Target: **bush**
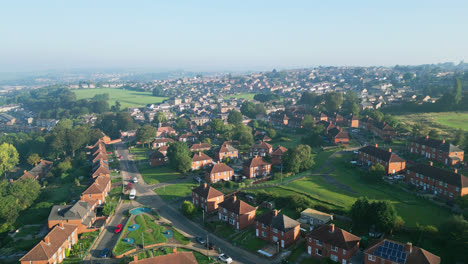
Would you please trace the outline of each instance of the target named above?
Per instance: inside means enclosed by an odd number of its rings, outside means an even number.
[[[111,215],[114,211],[116,207],[116,205],[117,204],[113,203],[107,202],[109,203],[104,204],[103,210],[103,214],[106,216],[107,216]]]
[[[190,201],[184,201],[181,206],[181,210],[182,212],[185,216],[190,218],[193,217],[196,212],[197,209],[196,208]]]

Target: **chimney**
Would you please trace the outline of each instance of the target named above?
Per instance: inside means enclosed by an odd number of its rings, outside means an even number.
[[[427,134],[425,138],[428,139],[429,139],[429,136]]]
[[[24,170],[24,174],[25,173],[28,171]]]
[[[433,166],[433,162],[431,160],[429,163],[430,166]]]
[[[334,224],[330,224],[329,227],[330,232],[333,233],[334,233],[335,229],[335,225]]]
[[[445,143],[445,139],[443,139],[442,142],[443,145]]]
[[[458,173],[458,172],[457,168],[454,168],[454,173]]]
[[[377,142],[375,145],[376,149],[378,146]]]
[[[276,216],[278,215],[278,210],[274,209],[276,210],[273,210],[273,215]]]
[[[50,239],[47,235],[45,238],[44,236],[44,242],[49,245],[50,243]]]
[[[392,150],[391,147],[390,149],[389,147],[388,152],[390,152],[391,154]]]
[[[207,186],[208,186],[206,182],[203,184],[204,189],[205,188],[207,188]]]
[[[236,202],[237,198],[235,194],[232,198],[233,202]]]
[[[133,256],[133,260],[136,261],[138,261],[138,254],[137,254]]]
[[[59,227],[63,229],[64,228],[64,224],[62,220],[60,223],[59,221]]]
[[[172,253],[177,253],[177,247],[175,247],[172,249]]]
[[[407,242],[405,246],[405,248],[408,253],[412,253],[412,243],[411,242]]]

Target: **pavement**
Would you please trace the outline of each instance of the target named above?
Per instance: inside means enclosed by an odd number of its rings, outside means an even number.
[[[99,257],[100,252],[105,248],[112,249],[115,245],[118,238],[118,234],[112,234],[113,229],[118,223],[123,224],[126,219],[125,213],[130,208],[142,206],[148,206],[154,209],[164,218],[171,222],[173,226],[192,238],[199,236],[204,236],[209,235],[209,239],[213,243],[226,254],[233,258],[233,263],[248,263],[257,264],[278,262],[280,260],[268,260],[241,248],[235,247],[229,242],[214,234],[210,233],[197,223],[193,222],[185,217],[177,208],[167,203],[153,191],[154,185],[147,185],[138,170],[125,144],[121,143],[115,145],[117,156],[122,156],[120,163],[123,182],[127,182],[134,177],[138,177],[138,183],[134,183],[133,185],[137,192],[136,199],[129,203],[122,203],[109,223],[105,228],[96,242],[90,251],[84,262],[96,261]],[[116,259],[99,259],[99,263],[114,263],[119,261]]]

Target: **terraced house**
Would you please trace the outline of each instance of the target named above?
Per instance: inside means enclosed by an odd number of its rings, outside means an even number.
[[[265,214],[256,217],[255,221],[256,237],[268,241],[272,243],[278,243],[283,248],[287,247],[292,244],[299,239],[300,229],[300,223],[277,211],[276,209]]]
[[[256,208],[238,199],[235,195],[226,199],[218,205],[218,214],[219,220],[226,221],[230,225],[237,230],[241,230],[254,223],[255,216],[256,212]]]
[[[205,182],[204,184],[192,189],[192,199],[193,203],[196,207],[201,208],[207,212],[215,212],[218,208],[218,204],[224,201],[224,194],[214,188],[207,185]]]
[[[358,159],[361,164],[368,166],[375,164],[380,164],[385,167],[386,174],[393,174],[398,173],[404,170],[406,166],[406,161],[397,155],[392,153],[391,149],[386,150],[379,148],[377,144],[373,146],[366,146],[358,150]]]
[[[208,155],[202,152],[199,152],[193,156],[192,161],[191,169],[194,170],[198,170],[203,168],[213,163],[213,162],[212,158],[208,156]]]
[[[261,157],[254,157],[247,161],[243,164],[243,173],[246,177],[251,178],[260,177],[264,177],[270,175],[271,169],[271,164],[267,162]]]
[[[455,165],[463,162],[464,156],[464,151],[456,146],[449,143],[444,140],[432,139],[427,136],[425,137],[419,138],[412,141],[408,148],[409,152],[423,156],[431,160],[443,163],[447,165]]]
[[[452,200],[468,194],[468,177],[460,174],[457,169],[451,170],[446,170],[432,166],[432,162],[428,165],[419,163],[409,167],[407,170],[405,181],[416,186],[420,189],[430,192],[440,197],[448,200]]]
[[[215,183],[221,180],[226,181],[232,180],[232,178],[234,175],[234,170],[226,164],[217,162],[218,163],[214,164],[211,168],[208,168],[205,174],[205,181],[211,183]]]
[[[224,143],[219,149],[219,150],[215,152],[216,159],[219,161],[223,161],[224,158],[235,159],[239,158],[238,157],[238,150],[232,146],[226,143]]]
[[[411,243],[404,244],[389,240],[384,239],[382,240],[378,240],[372,243],[364,252],[364,263],[367,264],[432,264],[440,264],[441,260],[440,257],[433,254],[421,248],[417,247],[413,247]]]

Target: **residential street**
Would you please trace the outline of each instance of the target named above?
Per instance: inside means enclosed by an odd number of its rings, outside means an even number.
[[[120,163],[123,181],[127,182],[134,177],[138,177],[138,183],[133,184],[137,192],[137,197],[135,201],[131,203],[124,203],[119,209],[94,246],[85,260],[97,259],[102,249],[107,248],[112,249],[117,240],[118,235],[112,233],[113,227],[120,223],[123,223],[125,219],[124,213],[131,207],[137,207],[139,203],[143,206],[148,206],[157,210],[162,217],[172,222],[173,226],[189,235],[193,237],[202,235],[205,236],[208,232],[200,225],[189,220],[184,216],[175,208],[168,204],[163,200],[153,191],[154,186],[150,185],[146,185],[133,160],[125,144],[121,144],[115,145],[117,156],[122,156]],[[252,253],[232,245],[230,243],[215,235],[210,233],[210,240],[225,253],[231,256],[235,263],[272,263],[272,261],[267,260]],[[105,262],[107,263],[116,262],[111,259]]]

